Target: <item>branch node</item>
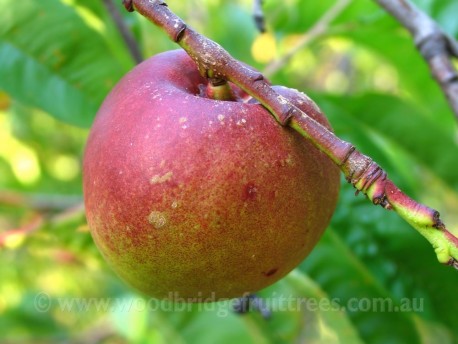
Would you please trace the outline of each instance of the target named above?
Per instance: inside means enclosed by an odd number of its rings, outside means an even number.
[[[446,34],[444,34],[448,49],[451,55],[458,58],[458,42],[452,37]]]
[[[174,41],[175,43],[179,43],[182,39],[184,35],[187,28],[187,25],[183,23],[180,24],[182,24],[177,31],[175,37],[174,36]]]
[[[339,167],[341,167],[345,164],[356,149],[356,147],[355,146],[351,146],[348,150],[345,156],[342,160],[340,164],[339,163]],[[349,181],[348,177],[347,180],[348,181]]]
[[[122,3],[128,12],[132,12],[134,11],[133,0],[123,0]]]
[[[291,107],[285,112],[282,112],[279,117],[280,123],[283,126],[287,126],[292,117],[294,116],[295,108]]]
[[[432,227],[441,230],[445,230],[445,226],[441,219],[440,218],[440,214],[438,211],[434,211],[433,216],[433,223]]]
[[[447,44],[444,37],[442,33],[438,32],[435,32],[423,37],[419,40],[415,42],[417,47],[420,52],[425,58],[425,59],[429,60],[446,49]]]
[[[383,195],[380,200],[380,201],[379,205],[383,207],[383,208],[387,210],[391,210],[393,209],[392,205],[388,202],[386,195]]]
[[[453,258],[449,258],[451,259],[447,262],[446,266],[447,265],[451,266],[458,270],[458,261]]]
[[[264,74],[259,73],[254,77],[253,82],[261,81],[265,79],[263,75]]]

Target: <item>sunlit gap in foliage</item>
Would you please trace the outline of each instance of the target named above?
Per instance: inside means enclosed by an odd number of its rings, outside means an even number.
[[[21,184],[28,185],[35,183],[40,179],[41,171],[36,152],[30,147],[13,137],[11,133],[11,125],[7,117],[5,112],[0,112],[0,136],[2,139],[2,143],[0,146],[0,158],[3,158],[9,165],[15,177]]]
[[[65,154],[61,154],[56,157],[52,162],[50,171],[55,178],[64,181],[68,181],[72,180],[78,176],[80,172],[80,164],[78,160],[75,156]]]
[[[400,94],[399,77],[395,68],[381,59],[378,55],[365,48],[345,39],[333,37],[319,42],[305,48],[296,54],[288,64],[284,66],[282,72],[292,80],[297,80],[297,87],[307,87],[333,94],[355,94],[371,90],[383,93]],[[278,43],[278,54],[289,50],[300,39],[301,35],[289,35]]]
[[[104,22],[90,11],[87,7],[85,7],[78,5],[76,0],[61,0],[62,3],[69,6],[74,8],[83,21],[90,27],[101,34],[105,32],[106,27]]]
[[[270,33],[265,33],[257,36],[253,42],[251,49],[251,53],[255,61],[261,63],[268,63],[274,59],[277,55],[277,45],[276,40],[274,35]]]

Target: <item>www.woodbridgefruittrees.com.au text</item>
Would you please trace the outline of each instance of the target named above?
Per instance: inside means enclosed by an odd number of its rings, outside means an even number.
[[[90,312],[137,312],[152,311],[175,312],[189,312],[193,311],[214,312],[220,317],[225,317],[232,313],[233,300],[214,302],[215,297],[206,297],[187,299],[181,297],[175,293],[170,293],[169,297],[170,301],[160,300],[152,298],[132,297],[112,297],[108,298],[94,297],[55,297],[44,292],[36,294],[34,301],[34,307],[37,312],[44,312],[54,311],[79,313]],[[288,295],[273,293],[267,297],[263,297],[262,301],[265,308],[273,312],[297,311],[321,312],[337,311],[352,312],[424,312],[425,298],[403,298],[399,299],[387,298],[373,298],[365,297],[361,298],[353,297],[346,300],[339,298],[332,298],[300,297],[293,295]]]

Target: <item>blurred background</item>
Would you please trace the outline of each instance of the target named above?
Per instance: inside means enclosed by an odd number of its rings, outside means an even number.
[[[437,262],[431,245],[395,215],[371,204],[342,179],[340,201],[329,228],[309,257],[285,279],[260,292],[270,304],[274,316],[266,322],[257,312],[242,316],[231,313],[231,303],[196,305],[180,309],[145,297],[121,282],[104,262],[92,241],[82,207],[81,162],[88,131],[101,102],[116,82],[136,64],[107,6],[114,4],[143,58],[177,47],[142,16],[124,11],[120,1],[68,0],[0,0],[0,342],[7,343],[243,343],[458,343],[458,272]],[[451,231],[458,235],[458,141],[456,120],[407,32],[371,0],[350,1],[264,0],[267,32],[260,34],[252,18],[252,1],[197,0],[181,1],[168,0],[169,7],[195,29],[224,46],[233,56],[267,73],[273,83],[296,88],[310,95],[327,114],[337,135],[349,141],[380,164],[399,187],[415,199],[439,210]],[[413,2],[434,18],[449,35],[458,37],[457,0],[417,0]]]

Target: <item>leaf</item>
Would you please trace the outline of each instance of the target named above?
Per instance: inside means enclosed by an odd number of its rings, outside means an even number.
[[[21,1],[21,10],[17,12],[15,2],[11,0],[0,0],[2,11],[0,18],[2,25],[0,29],[0,86],[14,98],[28,105],[37,107],[66,122],[81,126],[89,126],[101,102],[114,83],[126,72],[126,68],[113,53],[102,36],[103,26],[98,31],[88,25],[88,19],[84,20],[73,8],[55,0],[45,0],[39,1],[27,0]]]
[[[279,308],[273,312],[273,317],[270,323],[265,325],[267,331],[276,333],[281,342],[289,343],[295,341],[310,343],[340,343],[344,340],[349,343],[360,343],[361,339],[359,334],[349,318],[348,314],[342,310],[341,305],[322,290],[318,284],[297,268],[282,280],[264,290],[260,294],[267,302]]]
[[[381,16],[377,17],[377,20],[368,22],[362,21],[355,25],[347,27],[343,27],[338,33],[342,36],[350,40],[355,44],[368,49],[373,53],[377,54],[383,61],[390,64],[397,72],[399,83],[399,87],[402,91],[402,97],[406,98],[406,93],[409,99],[415,102],[425,110],[425,114],[450,130],[451,127],[455,124],[453,116],[437,83],[432,79],[430,70],[418,51],[415,47],[412,37],[391,16],[380,9]],[[396,47],[396,49],[391,49],[388,47]]]
[[[232,343],[236,342],[253,343],[290,343],[296,341],[311,343],[340,343],[343,338],[352,343],[361,343],[358,334],[345,313],[341,311],[315,283],[299,271],[295,270],[282,280],[259,293],[265,303],[272,311],[272,317],[268,321],[255,312],[239,315],[233,312],[231,305],[233,301],[197,304],[173,304],[168,302],[151,299],[146,300],[150,313],[143,312],[143,316],[148,316],[148,323],[159,329],[162,338],[167,342],[212,343]],[[119,311],[115,316],[115,323],[122,327],[127,336],[132,339],[148,335],[152,326],[143,326],[143,332],[138,333],[132,326],[124,327],[129,318],[137,323],[145,324],[145,320],[141,318],[141,314],[126,314]]]
[[[348,293],[352,296],[359,297],[353,286],[346,280],[354,280],[358,283],[363,283],[367,277],[356,277],[352,269],[346,268],[350,258],[342,255],[336,247],[346,248],[348,254],[356,264],[365,269],[370,278],[384,288],[395,301],[404,298],[415,301],[422,307],[415,313],[424,321],[431,321],[448,325],[450,335],[458,339],[458,332],[454,326],[458,321],[456,312],[458,301],[453,297],[458,281],[456,271],[438,263],[433,249],[428,242],[414,231],[395,214],[374,206],[362,197],[354,197],[352,188],[346,184],[342,189],[340,202],[332,221],[333,230],[327,237],[332,236],[336,240],[323,239],[304,263],[312,277],[317,279],[321,286],[333,297],[338,293]],[[361,284],[361,292],[368,294],[364,296],[373,297],[369,287]],[[334,257],[337,254],[343,262],[338,266]],[[331,277],[337,271],[343,275]],[[373,314],[365,313],[368,318]]]
[[[345,131],[345,138],[356,144],[360,144],[364,152],[372,157],[385,168],[388,166],[391,178],[404,190],[409,190],[414,198],[424,197],[427,192],[424,188],[431,185],[428,178],[421,173],[427,171],[432,174],[444,185],[450,189],[450,197],[457,199],[458,179],[454,166],[458,166],[458,145],[449,129],[425,115],[423,110],[399,98],[387,95],[366,93],[358,96],[337,97],[333,96],[318,96],[338,134]],[[354,190],[346,184],[342,187],[340,202],[332,221],[332,225],[348,248],[368,271],[395,297],[417,298],[424,300],[424,310],[418,314],[423,320],[430,319],[448,325],[451,330],[458,320],[455,310],[458,306],[458,302],[452,296],[458,282],[458,276],[454,270],[438,264],[432,247],[420,236],[394,214],[375,207],[362,197],[354,197]],[[458,338],[458,331],[454,330],[448,334]],[[403,178],[399,178],[399,168],[404,169]],[[326,291],[333,295],[329,290],[322,285]],[[384,158],[379,160],[380,155]]]
[[[446,183],[454,189],[458,189],[458,176],[455,170],[458,165],[458,144],[455,139],[453,132],[436,121],[424,115],[423,110],[416,106],[411,105],[399,98],[388,95],[366,93],[362,95],[352,97],[346,96],[344,101],[341,97],[326,97],[326,101],[334,103],[336,111],[328,111],[331,123],[340,123],[339,114],[343,112],[369,131],[372,131],[389,140],[405,150],[418,162],[427,167]],[[349,130],[348,135],[352,139],[352,135]]]
[[[361,336],[366,342],[377,343],[403,343],[407,340],[411,343],[420,342],[412,319],[409,313],[380,311],[374,300],[379,300],[400,308],[400,303],[382,286],[357,256],[353,254],[332,228],[328,228],[318,245],[310,255],[301,265],[301,270],[307,273],[318,282],[321,287],[332,297],[338,299],[342,305],[347,307],[351,319],[358,329]]]

